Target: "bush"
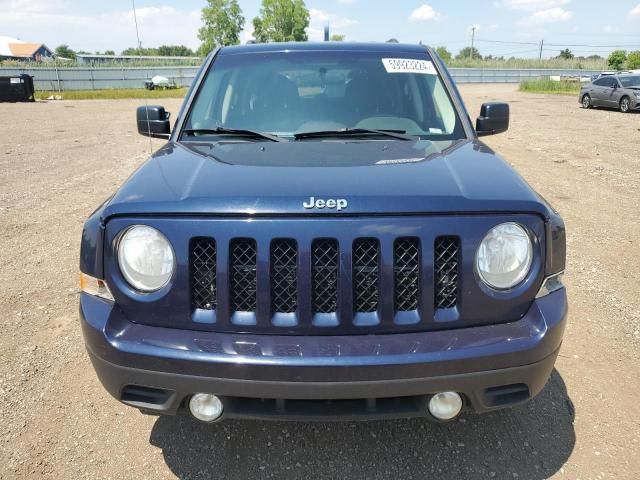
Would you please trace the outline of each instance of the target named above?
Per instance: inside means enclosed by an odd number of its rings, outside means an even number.
[[[558,81],[553,81],[547,78],[541,78],[539,79],[521,81],[519,90],[524,92],[535,93],[544,93],[568,95],[578,95],[580,88],[580,81],[570,81],[566,80]]]

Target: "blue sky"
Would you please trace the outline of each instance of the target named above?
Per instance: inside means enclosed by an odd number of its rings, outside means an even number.
[[[477,26],[477,46],[483,54],[526,56],[536,56],[536,43],[543,39],[549,47],[544,50],[544,56],[554,56],[567,44],[577,55],[606,54],[618,45],[640,50],[640,0],[493,0],[461,1],[430,0],[426,2],[409,0],[306,0],[312,16],[308,33],[311,39],[321,39],[323,26],[329,21],[333,33],[345,34],[349,41],[383,41],[393,37],[403,42],[422,42],[436,46],[444,45],[454,52],[469,44],[471,27]],[[120,50],[136,44],[136,39],[130,0],[119,0],[104,2],[73,0],[0,0],[0,36],[16,37],[23,40],[43,42],[52,47],[65,43],[78,50]],[[143,46],[180,43],[194,48],[198,46],[197,30],[200,25],[200,11],[206,0],[136,0]],[[251,37],[250,20],[259,12],[260,0],[239,0],[247,21],[247,31],[243,32],[243,41]],[[485,40],[508,42],[515,43],[494,43]]]

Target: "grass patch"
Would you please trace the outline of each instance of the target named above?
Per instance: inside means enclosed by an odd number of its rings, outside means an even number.
[[[59,95],[65,100],[111,99],[150,99],[173,98],[183,98],[186,94],[187,88],[177,88],[179,89],[160,90],[132,89],[85,90],[79,90],[59,92],[53,91],[36,91],[36,98],[40,100],[45,100],[49,97]]]
[[[567,95],[578,95],[580,88],[580,81],[568,81],[564,80],[560,81],[553,81],[549,79],[535,79],[533,80],[526,80],[521,82],[519,89],[521,92],[550,94]]]

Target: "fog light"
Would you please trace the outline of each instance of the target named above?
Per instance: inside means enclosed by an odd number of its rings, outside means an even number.
[[[461,396],[458,393],[449,391],[450,392],[443,392],[435,394],[429,401],[428,405],[428,409],[431,414],[434,417],[439,420],[450,420],[456,417],[461,411],[463,405]]]
[[[189,406],[191,412],[194,417],[204,422],[214,422],[223,414],[223,405],[221,401],[217,396],[211,394],[197,393],[190,399]]]

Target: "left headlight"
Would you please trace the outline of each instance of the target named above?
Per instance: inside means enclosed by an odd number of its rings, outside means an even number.
[[[146,293],[157,291],[167,285],[173,274],[175,267],[175,256],[171,245],[164,235],[157,230],[148,226],[139,225],[129,227],[121,237],[118,246],[118,261],[121,272],[126,280],[133,288]]]
[[[529,272],[533,259],[533,246],[529,235],[524,227],[515,223],[505,223],[497,226],[487,233],[480,245],[476,255],[476,269],[482,281],[491,287],[501,290],[506,290],[516,286],[523,281]]]

